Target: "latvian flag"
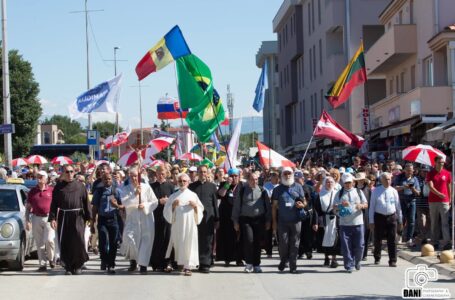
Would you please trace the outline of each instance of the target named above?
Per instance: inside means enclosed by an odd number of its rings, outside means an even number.
[[[340,125],[325,111],[323,111],[314,131],[314,137],[321,137],[342,142],[346,144],[351,145],[355,147],[360,148],[364,142],[363,138],[352,133],[344,128]]]
[[[278,153],[263,144],[259,142],[257,142],[260,160],[261,165],[268,168],[273,167],[277,168],[284,167],[290,167],[295,168],[296,166],[293,162],[287,159]]]

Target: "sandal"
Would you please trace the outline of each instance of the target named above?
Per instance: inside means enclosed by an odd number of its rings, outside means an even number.
[[[192,276],[192,271],[189,269],[184,269],[184,276]]]

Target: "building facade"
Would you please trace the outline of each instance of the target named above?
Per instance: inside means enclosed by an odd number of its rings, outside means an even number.
[[[455,24],[455,1],[445,0],[426,1],[416,0],[393,0],[378,16],[380,24],[384,28],[384,32],[365,53],[367,77],[382,80],[385,87],[385,94],[383,98],[373,100],[370,104],[370,113],[372,130],[371,137],[377,150],[384,150],[384,146],[399,149],[411,143],[419,143],[423,139],[429,141],[436,141],[430,136],[426,135],[426,131],[435,125],[444,121],[453,114],[455,95],[454,83],[455,79],[455,28],[451,29],[450,25]]]
[[[64,133],[59,129],[57,125],[45,125],[41,124],[37,126],[37,134],[35,140],[35,145],[54,144],[63,144],[65,143],[64,138]]]
[[[277,151],[282,152],[280,132],[280,121],[279,117],[280,105],[278,99],[279,79],[277,55],[277,48],[278,44],[277,41],[263,41],[256,55],[256,63],[257,67],[262,69],[266,60],[268,67],[267,74],[266,74],[268,81],[268,87],[265,91],[264,99],[263,120],[263,139],[264,143]]]
[[[278,65],[279,87],[278,91],[281,143],[287,155],[298,155],[305,150],[312,135],[315,123],[324,109],[343,126],[352,132],[362,134],[364,130],[362,123],[362,110],[365,105],[365,97],[364,88],[358,87],[352,94],[350,100],[333,110],[325,99],[325,95],[341,73],[359,46],[362,37],[366,48],[378,37],[383,33],[382,28],[379,24],[378,16],[384,9],[390,1],[386,0],[284,0],[273,21],[273,30],[277,33],[278,45]],[[372,91],[369,98],[381,98],[380,92]],[[372,86],[381,85],[380,81],[372,83]]]

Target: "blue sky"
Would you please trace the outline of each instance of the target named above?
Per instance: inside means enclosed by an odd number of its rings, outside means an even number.
[[[113,59],[113,47],[120,47],[117,53],[117,61],[117,70],[124,75],[119,111],[121,125],[139,127],[139,101],[135,66],[145,53],[177,23],[180,27],[192,52],[199,56],[211,68],[215,85],[225,101],[227,84],[230,84],[235,98],[235,117],[258,115],[251,107],[254,97],[254,91],[260,72],[255,63],[255,56],[263,40],[276,40],[272,27],[272,21],[282,1],[278,0],[231,0],[227,1],[201,0],[148,1],[144,0],[88,0],[88,8],[92,10],[104,9],[103,11],[91,13],[89,35],[90,43],[91,87],[114,76],[114,63],[102,59]],[[68,105],[80,94],[86,90],[85,19],[83,13],[77,14],[69,12],[84,10],[84,1],[40,0],[11,0],[7,2],[8,36],[8,49],[18,49],[25,59],[31,62],[36,79],[40,86],[40,97],[45,115],[68,114]],[[142,90],[143,120],[144,127],[159,123],[156,117],[156,104],[159,98],[167,93],[171,96],[177,96],[175,69],[172,63],[158,72],[150,75],[140,83],[145,86]],[[104,119],[113,121],[114,117],[104,114],[95,114],[94,121]]]

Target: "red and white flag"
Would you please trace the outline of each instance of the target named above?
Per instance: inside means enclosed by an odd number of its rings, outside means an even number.
[[[360,148],[364,142],[363,138],[350,132],[337,123],[326,111],[323,111],[314,131],[314,137],[321,137],[342,142],[351,145],[355,147]]]
[[[119,146],[127,142],[128,140],[128,138],[131,132],[131,128],[128,124],[128,126],[125,131],[121,132],[118,133],[113,136],[109,136],[104,140],[105,148],[108,149],[114,146]]]
[[[273,167],[277,168],[284,167],[289,167],[293,168],[296,167],[296,164],[289,160],[284,157],[275,151],[271,149],[263,144],[259,142],[257,142],[260,160],[261,165],[268,168]]]

